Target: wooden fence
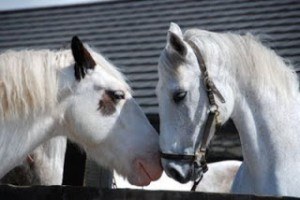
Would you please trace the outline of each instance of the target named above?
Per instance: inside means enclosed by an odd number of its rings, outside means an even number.
[[[298,199],[300,198],[284,197],[270,197],[266,196],[244,195],[222,194],[213,193],[191,192],[162,191],[130,190],[132,189],[99,189],[95,187],[62,186],[37,186],[21,187],[17,187],[10,185],[0,185],[0,200],[21,200],[25,199],[34,200],[287,200]]]

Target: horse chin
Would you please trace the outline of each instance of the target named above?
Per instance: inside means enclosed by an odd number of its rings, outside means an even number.
[[[150,176],[149,178],[147,175],[142,175],[140,174],[139,176],[135,175],[136,176],[129,176],[128,178],[128,182],[133,185],[140,186],[148,186],[151,182]]]

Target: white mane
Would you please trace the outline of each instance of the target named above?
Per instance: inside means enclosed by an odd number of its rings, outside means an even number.
[[[0,54],[0,120],[15,119],[26,117],[31,113],[34,115],[52,110],[56,104],[59,90],[58,75],[57,70],[72,65],[74,60],[70,50],[63,50],[53,51],[44,49],[46,50],[37,50],[9,51]],[[99,65],[110,74],[115,77],[129,88],[122,74],[111,65],[104,57],[87,47],[97,63]]]
[[[242,36],[240,35],[229,33],[215,33],[193,29],[186,31],[184,36],[185,40],[195,40],[199,46],[208,67],[208,70],[213,70],[209,67],[211,61],[215,59],[220,58],[218,69],[215,75],[222,78],[235,76],[236,80],[240,81],[248,89],[250,84],[256,90],[263,93],[273,91],[276,96],[288,99],[292,96],[298,95],[298,79],[292,65],[285,63],[284,59],[279,56],[272,50],[262,45],[258,38],[250,34]],[[230,75],[225,77],[224,72],[232,73]],[[229,65],[231,69],[224,69],[224,67],[228,67]],[[239,88],[243,93],[244,88]],[[231,80],[223,80],[227,82]]]

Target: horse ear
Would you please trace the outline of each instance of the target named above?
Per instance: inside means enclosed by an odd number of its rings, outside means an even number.
[[[75,77],[78,81],[85,77],[85,75],[88,69],[94,69],[96,65],[96,63],[89,52],[88,51],[84,46],[80,39],[76,36],[75,35],[72,39],[71,46],[72,52],[75,62],[74,69],[75,67]]]
[[[185,57],[187,53],[187,49],[186,45],[181,37],[180,38],[177,34],[170,31],[168,33],[168,43],[172,49],[180,55],[180,56]]]
[[[183,37],[183,35],[181,29],[178,24],[177,24],[173,22],[170,23],[169,31],[177,34],[178,36]]]
[[[168,43],[173,50],[183,57],[187,54],[187,49],[186,45],[183,40],[183,35],[181,30],[179,26],[175,23],[171,22],[170,25],[168,33]]]

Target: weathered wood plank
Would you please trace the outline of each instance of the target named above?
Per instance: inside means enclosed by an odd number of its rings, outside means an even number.
[[[283,197],[269,197],[265,196],[247,195],[220,194],[214,193],[189,192],[164,191],[154,191],[136,190],[125,189],[121,190],[102,190],[101,195],[104,199],[117,200],[115,199],[122,200],[136,200],[140,199],[145,200],[280,200],[288,200],[297,199],[299,198]]]
[[[10,185],[0,185],[0,200],[22,200],[26,199],[31,200],[90,200],[99,199],[100,194],[98,188],[89,187],[67,186],[37,186],[21,187],[17,187]]]
[[[212,193],[190,192],[162,191],[131,190],[129,189],[100,189],[93,187],[62,186],[41,186],[21,187],[17,187],[9,185],[0,185],[0,200],[19,200],[23,199],[38,200],[103,200],[296,200],[300,198],[284,197],[271,197],[267,196],[245,195],[222,194]]]

